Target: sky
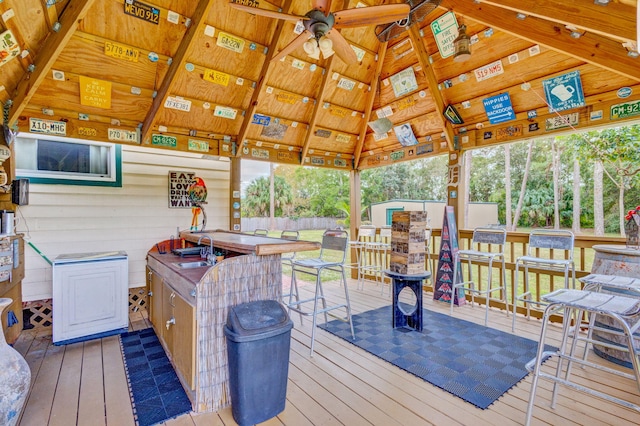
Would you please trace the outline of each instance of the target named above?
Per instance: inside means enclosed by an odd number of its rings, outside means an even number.
[[[254,180],[260,177],[265,176],[269,176],[269,164],[268,162],[249,160],[242,159],[241,164],[241,190],[243,195],[244,195],[246,187]]]

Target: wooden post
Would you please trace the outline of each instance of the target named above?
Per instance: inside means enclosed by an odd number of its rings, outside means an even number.
[[[230,178],[229,197],[230,201],[229,210],[229,229],[233,231],[241,231],[241,200],[240,196],[241,192],[241,157],[231,157]]]

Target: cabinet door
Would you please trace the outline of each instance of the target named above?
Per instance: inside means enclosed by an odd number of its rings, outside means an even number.
[[[175,324],[173,326],[173,333],[172,352],[175,366],[180,372],[190,388],[195,390],[195,347],[196,343],[195,318],[195,309],[180,297],[177,295],[173,298]]]
[[[170,356],[173,357],[173,349],[174,325],[175,321],[174,314],[174,299],[176,298],[176,294],[171,287],[164,283],[162,297],[162,320],[158,327],[162,329],[161,333],[167,349],[170,353]]]
[[[148,298],[149,320],[153,325],[159,338],[161,338],[164,325],[163,318],[163,282],[162,277],[156,273],[152,269],[148,269]]]

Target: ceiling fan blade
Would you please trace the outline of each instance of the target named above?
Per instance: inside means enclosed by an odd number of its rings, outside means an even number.
[[[267,17],[292,21],[296,22],[300,20],[306,20],[310,18],[303,16],[299,16],[263,9],[248,6],[237,3],[231,2],[229,4],[232,8],[246,12],[251,14],[263,16]]]
[[[333,29],[324,35],[328,38],[333,42],[333,49],[335,52],[345,63],[350,64],[356,63],[358,59],[355,52],[347,41],[338,30]]]
[[[312,3],[312,8],[315,9],[319,10],[325,14],[326,15],[328,15],[330,11],[331,5],[331,0],[313,0]]]
[[[293,40],[275,55],[273,57],[270,62],[276,62],[303,45],[312,35],[307,31],[305,30],[297,37]]]
[[[407,18],[410,11],[410,5],[406,4],[396,4],[372,6],[360,8],[347,9],[340,11],[334,13],[335,21],[334,27],[341,28],[356,27],[389,23]]]

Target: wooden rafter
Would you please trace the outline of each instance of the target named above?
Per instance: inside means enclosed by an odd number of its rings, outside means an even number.
[[[197,34],[202,33],[209,11],[214,4],[214,0],[200,0],[196,9],[191,19],[191,24],[187,30],[175,55],[172,63],[154,99],[151,107],[147,114],[143,123],[141,134],[141,143],[147,140],[156,123],[160,108],[163,107],[167,97],[171,94],[173,87],[176,83],[176,78],[178,71],[184,69],[187,59],[187,55]]]
[[[384,64],[384,60],[389,42],[381,43],[377,54],[378,56],[376,70],[372,80],[369,93],[365,104],[364,125],[360,130],[359,138],[354,151],[354,168],[359,170],[360,161],[361,157],[367,130],[367,124],[370,120],[375,99],[379,84],[379,78]]]
[[[483,0],[482,3],[489,5],[498,6],[505,9],[565,25],[569,25],[588,32],[619,39],[620,41],[635,40],[636,34],[634,30],[636,25],[633,19],[634,9],[633,4],[622,2],[611,2],[607,5],[597,5],[592,1],[578,0],[546,1],[542,2],[538,0]],[[602,18],[603,13],[607,14],[607,19]]]
[[[440,7],[455,6],[456,13],[478,22],[535,43],[540,44],[575,58],[635,80],[640,82],[640,60],[619,53],[624,49],[622,44],[596,34],[586,33],[578,39],[571,37],[564,27],[554,23],[530,16],[523,20],[518,20],[512,11],[482,3],[477,4],[472,2],[455,2],[451,0],[444,0]]]
[[[454,133],[451,123],[444,119],[445,101],[438,87],[438,80],[429,61],[429,55],[421,36],[419,26],[414,24],[409,26],[407,30],[412,41],[419,62],[425,73],[427,80],[430,92],[433,98],[435,107],[443,126],[448,146],[450,151],[454,151]]]
[[[48,0],[40,0],[44,13],[45,18],[47,23],[47,27],[51,29],[58,20],[57,7],[56,9],[55,3],[50,5]]]
[[[39,50],[34,62],[35,70],[31,73],[26,74],[18,84],[12,96],[13,105],[9,115],[9,125],[13,125],[17,121],[18,117],[32,98],[39,86],[44,80],[51,67],[54,63],[76,30],[80,20],[82,20],[93,4],[95,0],[70,0],[59,22],[61,26],[57,32],[51,32]]]
[[[278,20],[273,39],[270,45],[265,59],[255,88],[252,94],[250,102],[237,136],[237,144],[241,146],[247,135],[249,127],[252,121],[252,118],[258,106],[258,99],[266,82],[266,77],[270,67],[272,59],[276,53],[276,49],[281,39],[286,22],[282,20]],[[286,1],[282,9],[284,13],[289,13],[292,7],[292,0],[286,0]],[[241,149],[237,149],[236,156],[241,156]]]

